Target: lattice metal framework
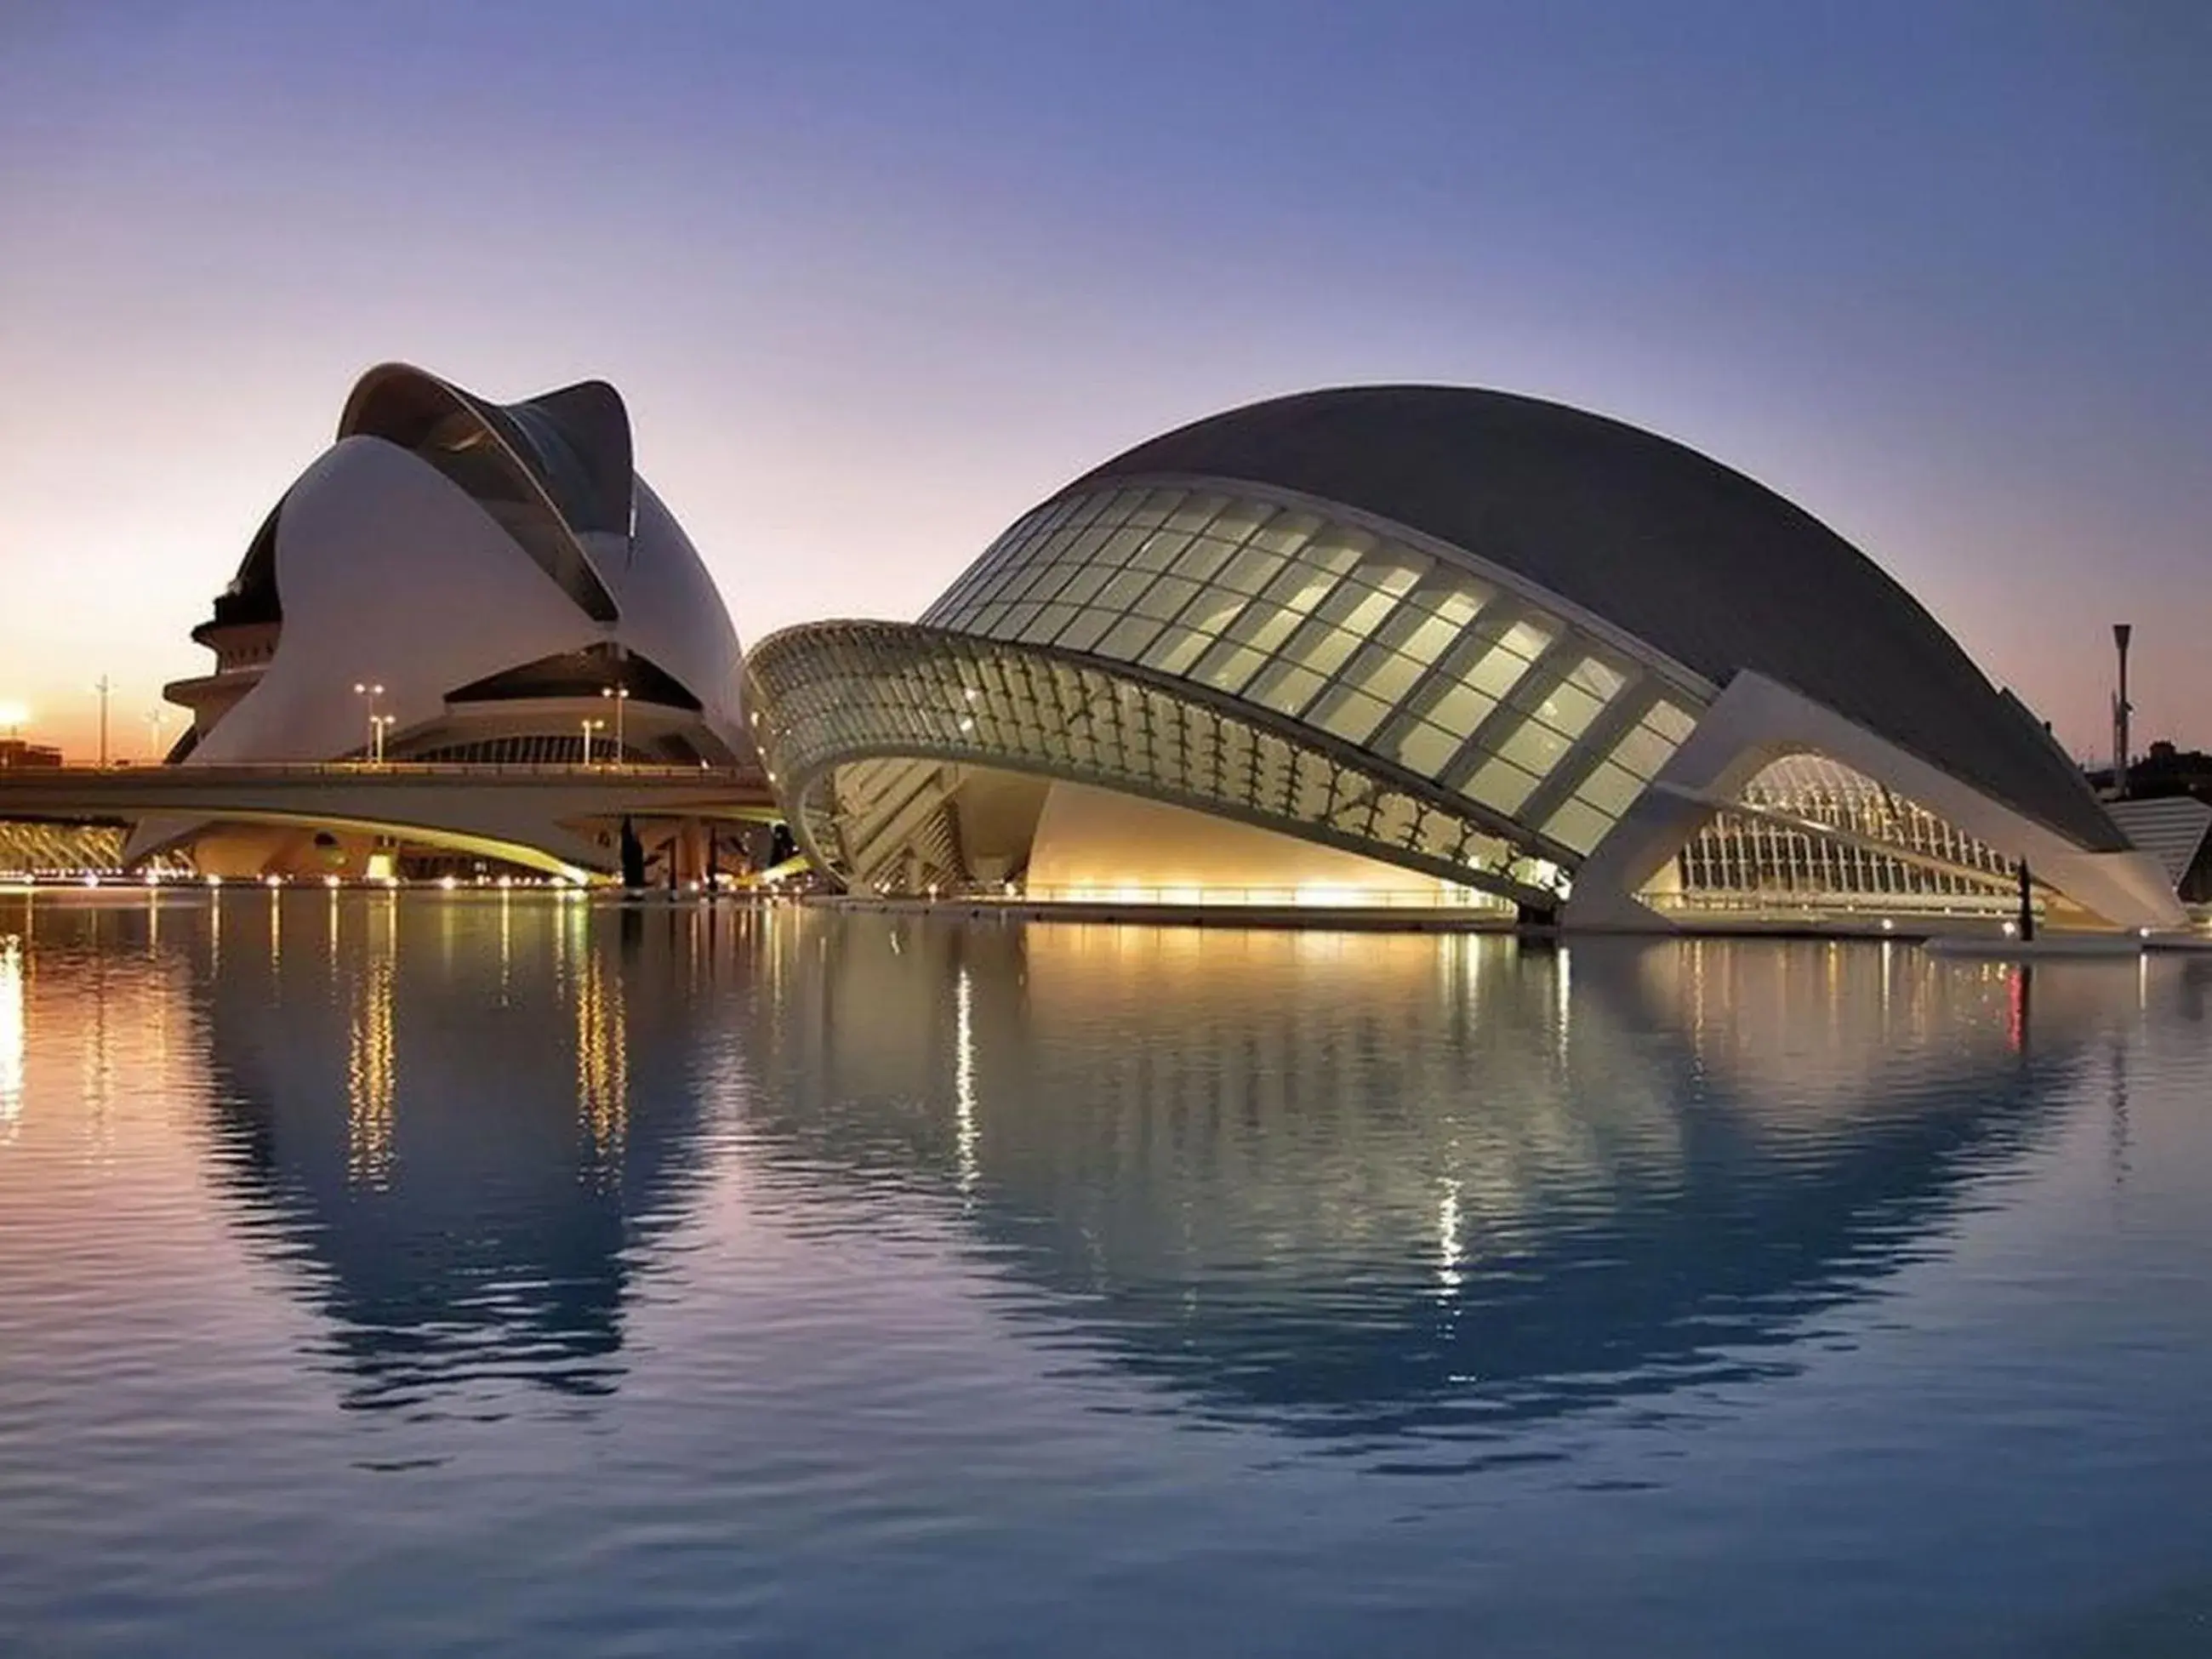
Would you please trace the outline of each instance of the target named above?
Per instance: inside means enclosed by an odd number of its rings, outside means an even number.
[[[1742,811],[1721,811],[1693,836],[1677,858],[1684,902],[1707,896],[1724,902],[1751,896],[1831,902],[1863,898],[1934,901],[1974,900],[2008,905],[2016,898],[2014,868],[2010,859],[1871,778],[1821,756],[1798,755],[1776,761],[1756,775],[1741,792]]]
[[[1557,904],[1569,890],[1568,869],[1505,820],[1334,735],[1237,702],[1211,689],[1183,686],[1057,650],[895,623],[830,623],[784,631],[757,647],[747,665],[756,735],[810,856],[846,880],[868,885],[886,872],[938,870],[956,878],[957,857],[934,813],[971,765],[1088,783],[1251,823],[1533,904]]]
[[[1315,505],[1188,481],[1164,480],[1063,494],[1018,520],[923,617],[924,624],[1121,662],[1247,704],[1364,750],[1511,826],[1511,834],[1568,866],[1595,848],[1692,728],[1711,690],[1618,637],[1603,637],[1467,552],[1317,511]]]

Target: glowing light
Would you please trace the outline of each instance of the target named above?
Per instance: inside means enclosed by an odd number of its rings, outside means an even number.
[[[1437,1278],[1440,1294],[1448,1298],[1459,1289],[1462,1282],[1462,1265],[1464,1259],[1460,1201],[1460,1187],[1457,1180],[1447,1180],[1439,1202],[1437,1221],[1438,1250]]]
[[[2002,924],[2001,931],[2004,937],[2009,939],[2015,937],[2018,932],[2017,925],[2014,921],[2008,920]]]
[[[1886,933],[1894,931],[1894,921],[1889,918],[1883,918],[1881,922],[1881,930]]]
[[[393,858],[389,851],[371,851],[365,862],[364,873],[368,880],[388,882],[393,874]]]
[[[223,883],[223,878],[220,874],[210,873],[204,878],[205,884],[210,888],[220,888]]]
[[[956,984],[956,1152],[959,1185],[963,1194],[970,1193],[978,1177],[970,979],[965,965],[962,966]]]
[[[450,892],[456,890],[459,885],[458,878],[449,873],[441,878],[438,884],[441,890]]]
[[[333,890],[337,889],[341,884],[339,877],[334,874],[326,874],[323,878],[323,884],[326,888]]]
[[[28,723],[31,718],[31,712],[27,706],[19,702],[0,702],[0,732],[14,733]]]
[[[392,1128],[396,1089],[393,944],[388,925],[372,928],[370,951],[349,1019],[348,1079],[348,1177],[352,1184],[380,1190],[389,1183],[393,1161]]]
[[[272,889],[281,888],[284,884],[284,878],[279,873],[269,873],[263,878],[264,886]]]
[[[21,1108],[27,1042],[26,1032],[23,953],[21,940],[14,934],[0,937],[0,1133],[11,1137]]]

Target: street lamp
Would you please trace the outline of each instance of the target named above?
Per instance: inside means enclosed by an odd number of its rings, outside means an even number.
[[[366,700],[370,755],[373,762],[381,763],[383,724],[379,714],[378,703],[386,690],[382,684],[356,683],[353,687],[355,693]]]
[[[592,763],[592,737],[595,731],[604,730],[607,723],[604,719],[586,718],[580,722],[582,732],[582,764],[587,768]]]
[[[390,727],[396,723],[396,716],[388,714],[371,716],[373,759],[374,763],[380,766],[385,763],[386,738]]]
[[[627,686],[609,686],[601,688],[600,696],[612,702],[614,713],[614,763],[619,766],[624,759],[623,716],[625,705],[632,694]]]
[[[165,708],[158,705],[147,712],[143,718],[149,730],[149,762],[158,765],[164,757],[162,731],[167,717]]]

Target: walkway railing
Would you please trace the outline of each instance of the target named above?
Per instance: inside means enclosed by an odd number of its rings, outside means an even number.
[[[119,763],[105,767],[83,765],[0,769],[0,787],[11,781],[28,783],[61,780],[172,778],[182,781],[234,774],[356,780],[378,777],[533,777],[665,780],[672,781],[765,783],[763,774],[754,769],[626,763],[462,763],[362,760],[316,762],[228,762],[175,764]]]

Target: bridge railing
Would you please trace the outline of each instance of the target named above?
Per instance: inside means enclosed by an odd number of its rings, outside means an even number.
[[[0,788],[8,784],[97,778],[199,777],[240,775],[354,780],[385,776],[485,777],[633,778],[713,783],[764,781],[758,769],[630,763],[464,763],[361,760],[316,762],[213,762],[202,764],[116,763],[105,767],[81,764],[0,769]]]

